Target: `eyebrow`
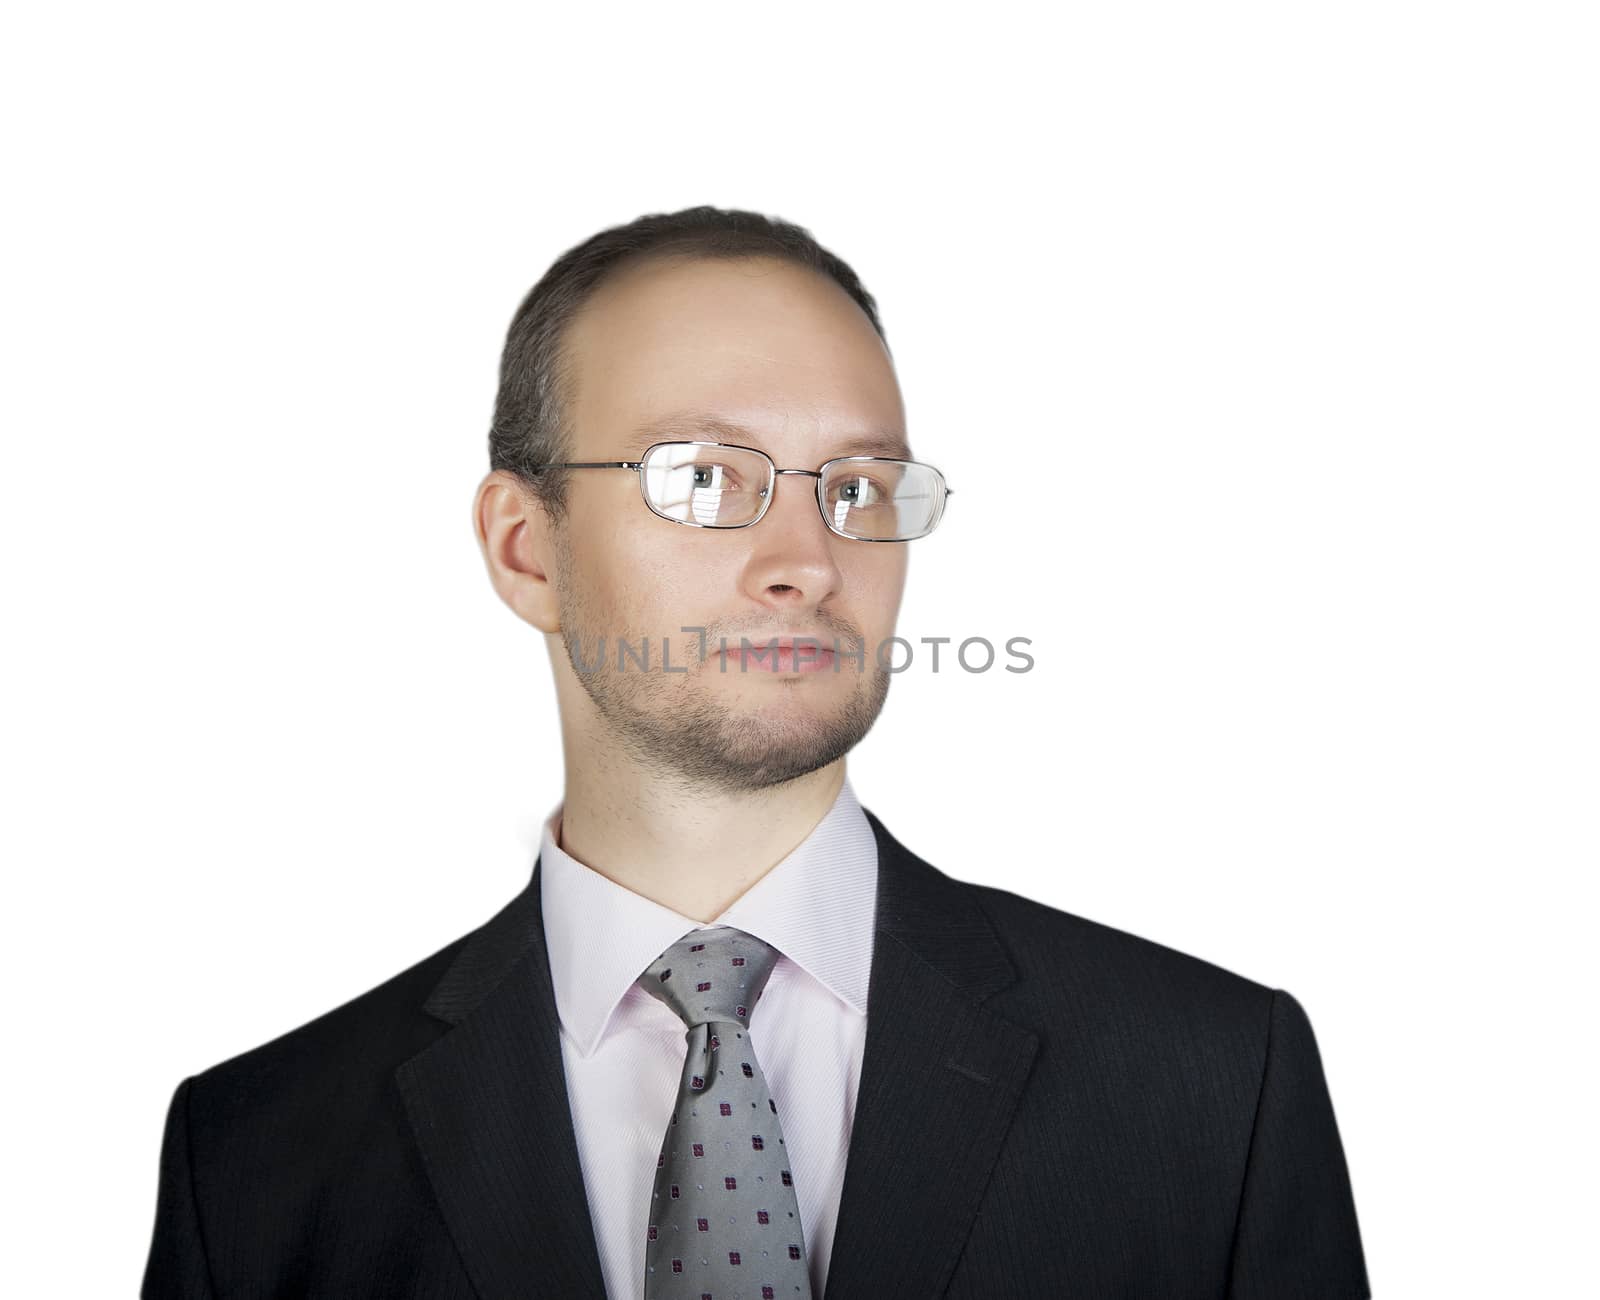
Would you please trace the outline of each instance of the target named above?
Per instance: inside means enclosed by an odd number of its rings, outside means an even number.
[[[714,414],[694,411],[682,411],[652,420],[633,430],[623,441],[621,451],[627,458],[635,458],[655,442],[678,440],[723,442],[766,449],[761,446],[761,435],[750,427]],[[880,456],[898,459],[912,459],[905,434],[889,429],[871,429],[842,437],[834,444],[837,449],[831,458],[855,455]]]

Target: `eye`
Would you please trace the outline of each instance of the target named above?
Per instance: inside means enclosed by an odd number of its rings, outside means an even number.
[[[892,498],[888,488],[871,477],[861,474],[854,474],[840,481],[834,489],[836,499],[855,508],[866,508],[885,504]]]
[[[713,462],[696,462],[692,467],[692,486],[697,490],[719,489],[724,490],[737,490],[740,484],[737,474],[728,466]]]

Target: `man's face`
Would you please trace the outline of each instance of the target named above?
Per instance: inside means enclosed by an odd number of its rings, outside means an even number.
[[[675,770],[694,783],[738,792],[766,788],[813,771],[846,754],[868,731],[882,707],[890,679],[876,652],[893,632],[906,576],[907,545],[853,540],[831,533],[818,510],[814,478],[779,474],[766,515],[747,529],[698,528],[663,520],[645,506],[637,474],[614,470],[572,470],[567,515],[555,532],[557,561],[550,576],[558,597],[564,654],[609,736],[643,761]],[[570,408],[574,461],[637,460],[650,441],[730,441],[768,452],[779,469],[817,469],[829,458],[849,454],[910,455],[908,446],[884,446],[881,435],[904,435],[904,410],[890,359],[867,318],[842,289],[820,274],[774,259],[648,261],[626,269],[597,290],[566,334],[577,391]],[[805,635],[860,650],[814,672],[738,654],[740,640]],[[618,639],[650,646],[648,670],[631,659],[618,669]],[[742,431],[707,430],[695,414],[742,426]],[[662,671],[663,640],[675,670]]]

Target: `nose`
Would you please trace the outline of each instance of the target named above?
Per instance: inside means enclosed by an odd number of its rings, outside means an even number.
[[[840,590],[844,578],[837,562],[837,546],[852,544],[829,531],[818,509],[814,476],[779,470],[773,484],[773,497],[760,521],[744,531],[751,547],[744,577],[747,595],[774,608],[817,607]]]

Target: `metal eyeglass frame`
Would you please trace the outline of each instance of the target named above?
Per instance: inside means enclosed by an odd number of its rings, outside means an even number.
[[[942,519],[945,504],[942,500],[929,525],[923,532],[904,538],[864,538],[843,532],[835,527],[822,500],[820,489],[823,477],[832,465],[848,462],[885,462],[899,464],[918,464],[934,471],[943,482],[944,474],[930,463],[891,457],[863,456],[847,456],[832,458],[815,471],[800,469],[779,469],[768,453],[757,448],[708,440],[687,440],[675,439],[654,443],[647,447],[638,461],[582,462],[547,463],[532,467],[528,472],[537,473],[546,469],[601,468],[621,468],[633,470],[637,475],[642,498],[653,514],[670,522],[690,527],[720,529],[739,529],[753,526],[763,518],[775,497],[774,487],[777,474],[796,474],[810,476],[818,481],[814,496],[825,524],[831,533],[852,541],[901,544],[930,535]],[[762,506],[754,518],[743,524],[706,524],[675,518],[656,509],[650,500],[641,471],[650,453],[663,446],[723,447],[754,453],[768,464],[768,481],[761,493]],[[955,490],[945,486],[945,499]]]

